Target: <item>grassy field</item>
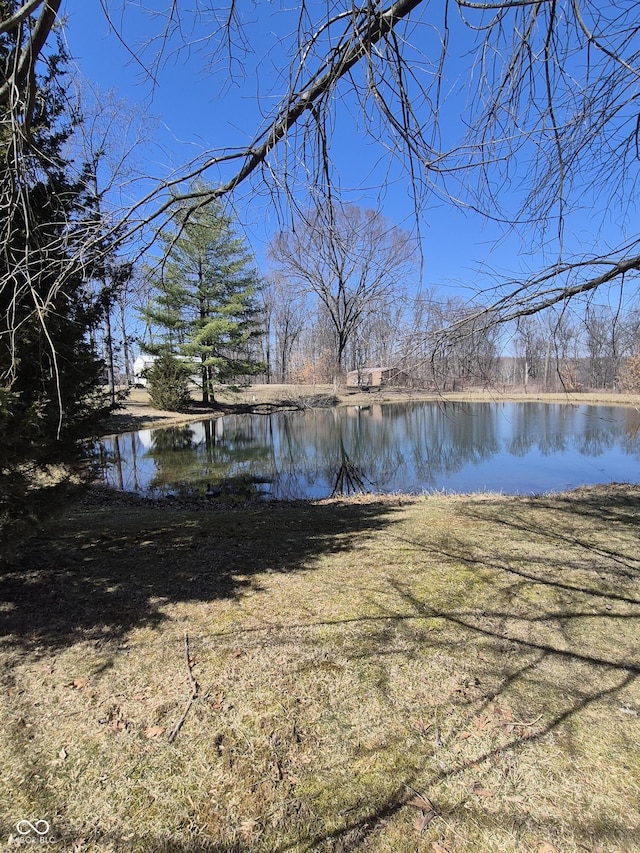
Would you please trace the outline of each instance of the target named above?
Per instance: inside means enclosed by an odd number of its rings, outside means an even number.
[[[70,851],[386,851],[559,853],[640,850],[640,646],[640,488],[614,485],[554,497],[442,496],[356,500],[229,509],[173,510],[123,498],[77,505],[13,553],[1,571],[0,843],[10,850],[36,837],[23,820],[48,822],[47,849]]]

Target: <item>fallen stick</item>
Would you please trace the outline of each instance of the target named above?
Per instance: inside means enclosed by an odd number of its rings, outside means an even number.
[[[509,725],[516,727],[532,727],[536,725],[543,717],[543,713],[542,713],[531,722],[523,721],[509,721]]]
[[[189,650],[188,632],[185,632],[184,642],[185,648],[185,653],[187,672],[189,684],[191,688],[191,695],[188,700],[182,715],[169,735],[168,742],[172,743],[177,736],[185,721],[191,706],[198,697],[199,691],[199,686],[196,680],[193,676]]]

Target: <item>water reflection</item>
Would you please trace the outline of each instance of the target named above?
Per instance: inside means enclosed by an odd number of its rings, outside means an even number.
[[[407,403],[256,415],[237,415],[160,430],[144,430],[103,441],[103,480],[115,488],[153,494],[192,492],[199,494],[237,493],[246,496],[257,494],[283,499],[317,498],[363,492],[418,492],[430,490],[528,492],[562,490],[586,483],[639,480],[640,476],[639,416],[635,410],[621,407],[530,403],[469,404]]]

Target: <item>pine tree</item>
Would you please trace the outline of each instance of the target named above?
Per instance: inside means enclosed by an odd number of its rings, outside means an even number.
[[[259,310],[257,299],[260,283],[253,259],[242,239],[235,235],[232,222],[219,203],[212,203],[189,215],[179,209],[175,219],[176,231],[160,235],[167,251],[161,274],[155,282],[156,294],[149,308],[142,312],[146,321],[160,330],[160,343],[145,348],[153,354],[171,353],[194,365],[200,378],[203,403],[213,402],[215,387],[261,372],[265,367],[252,353],[252,342],[263,333],[259,323]]]
[[[87,245],[87,235],[96,227],[95,200],[88,189],[88,170],[75,167],[64,158],[64,146],[73,134],[74,118],[67,113],[68,103],[62,88],[66,58],[60,45],[57,52],[41,58],[40,74],[29,78],[10,104],[0,107],[0,454],[0,513],[13,517],[29,512],[27,496],[36,473],[57,463],[73,463],[81,457],[80,439],[95,432],[99,419],[109,411],[108,402],[96,391],[103,366],[90,344],[89,333],[100,319],[100,303],[88,297],[85,283],[96,261]],[[0,75],[7,77],[18,46],[19,31],[0,34]],[[17,3],[2,2],[3,16],[16,10]]]

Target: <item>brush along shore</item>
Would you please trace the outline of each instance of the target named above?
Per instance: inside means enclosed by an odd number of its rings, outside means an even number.
[[[1,574],[0,841],[9,849],[44,839],[63,851],[193,851],[427,851],[431,853],[554,853],[640,850],[640,643],[639,487],[613,485],[532,498],[489,495],[369,498],[236,508],[172,509],[113,495],[71,506],[3,562]]]

